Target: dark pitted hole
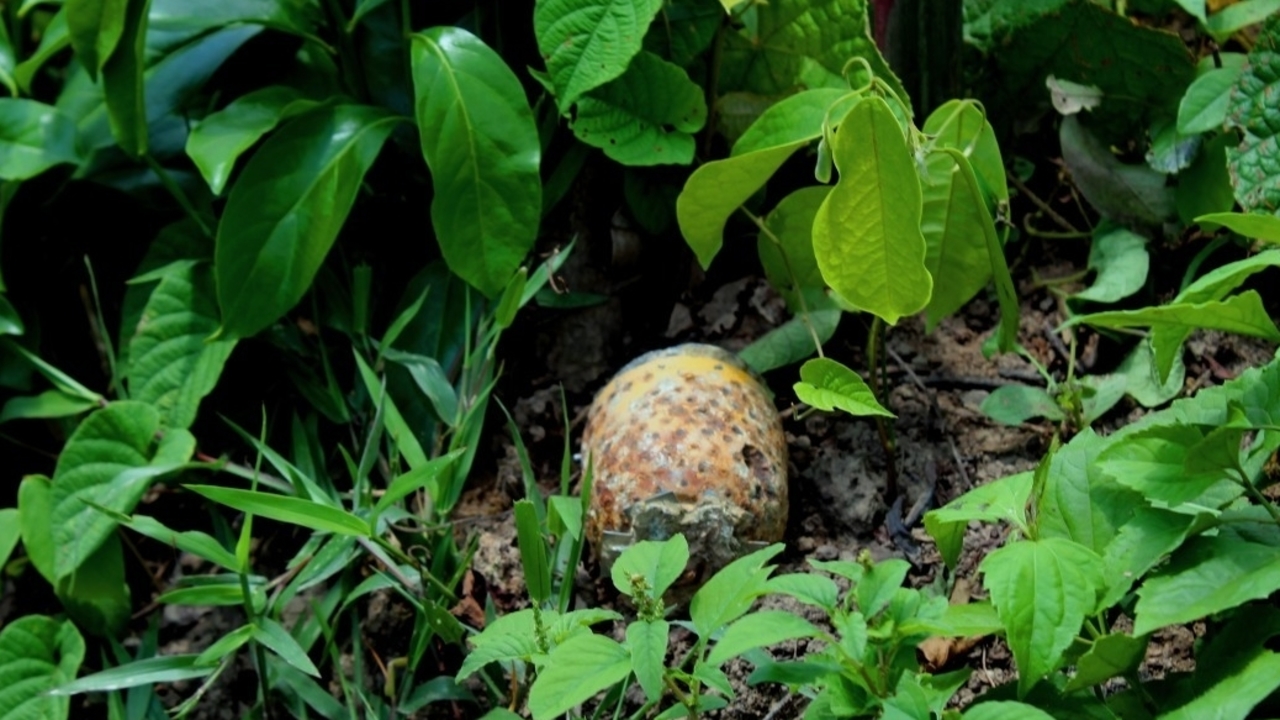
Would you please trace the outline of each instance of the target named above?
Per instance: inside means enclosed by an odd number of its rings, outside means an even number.
[[[752,476],[762,483],[768,481],[771,476],[771,467],[766,455],[753,445],[748,444],[743,447],[742,454],[743,461],[747,464],[751,472]]]

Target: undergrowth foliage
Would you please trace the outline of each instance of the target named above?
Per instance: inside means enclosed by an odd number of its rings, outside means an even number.
[[[855,0],[443,0],[11,0],[0,5],[0,342],[0,425],[15,474],[0,507],[0,564],[5,568],[0,637],[0,718],[159,718],[194,714],[223,681],[247,672],[257,683],[242,702],[254,716],[407,717],[440,703],[465,716],[698,718],[740,695],[726,665],[751,665],[747,685],[776,684],[801,698],[805,718],[1242,718],[1280,713],[1280,517],[1275,490],[1280,430],[1280,359],[1184,399],[1184,344],[1202,328],[1280,342],[1256,275],[1280,264],[1280,81],[1280,16],[1274,1],[964,0],[965,96],[923,108],[883,56],[870,28],[909,28],[922,3]],[[477,540],[451,523],[484,442],[502,338],[529,305],[568,310],[605,299],[566,287],[556,274],[574,248],[562,207],[589,164],[622,179],[621,206],[650,235],[680,235],[703,270],[725,254],[752,256],[792,316],[740,353],[760,373],[796,365],[799,414],[840,410],[876,421],[892,469],[894,415],[882,366],[886,332],[918,314],[929,332],[978,296],[999,308],[984,351],[1018,354],[1036,367],[1043,384],[1001,386],[982,405],[995,422],[1051,422],[1055,441],[1036,469],[979,486],[923,517],[947,569],[932,587],[914,588],[904,559],[813,562],[801,572],[776,573],[781,543],[738,558],[698,587],[684,587],[690,551],[683,536],[635,543],[610,568],[616,607],[590,607],[576,592],[593,469],[575,465],[567,400],[558,493],[545,495],[515,421],[507,415],[526,494],[512,508],[530,606],[507,614],[477,604],[465,586]],[[1068,369],[1055,373],[1025,347],[1009,257],[1025,258],[1031,243],[1090,241],[1087,272],[1064,281],[1033,279],[1058,302]],[[951,701],[971,671],[928,672],[916,654],[924,642],[993,636],[1009,644],[1019,676],[958,710]],[[207,646],[177,655],[159,652],[165,607],[225,608],[236,624]],[[999,523],[1009,540],[980,562],[984,598],[948,603],[968,526]],[[1153,633],[1194,622],[1201,629],[1194,671],[1152,680],[1142,666]],[[1009,152],[1030,126],[1051,128],[1074,210],[1033,192],[1057,167]],[[409,609],[397,643],[385,648],[367,635],[360,608],[390,596]],[[867,373],[825,355],[846,316],[867,320]],[[1088,326],[1126,356],[1110,373],[1082,373],[1076,334]],[[1152,412],[1106,436],[1090,428],[1127,396]],[[1153,256],[1191,249],[1178,286],[1150,276]],[[806,614],[757,606],[759,598],[806,606]],[[766,650],[783,642],[805,654],[780,661]],[[182,560],[157,572],[147,551]],[[159,688],[186,687],[166,708]]]

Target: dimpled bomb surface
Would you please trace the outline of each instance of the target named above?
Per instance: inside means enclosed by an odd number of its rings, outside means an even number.
[[[584,457],[591,458],[594,475],[586,530],[595,552],[606,567],[628,546],[638,540],[662,540],[680,531],[689,542],[692,557],[706,572],[715,570],[756,545],[781,540],[788,514],[786,444],[779,416],[764,387],[735,355],[713,345],[687,344],[645,354],[628,364],[598,393],[590,409],[583,440]]]

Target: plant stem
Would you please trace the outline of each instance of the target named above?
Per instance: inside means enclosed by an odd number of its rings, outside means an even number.
[[[883,343],[883,320],[877,316],[873,320],[869,331],[866,348],[866,357],[869,385],[873,395],[883,406],[887,407],[887,397],[882,395],[881,370],[881,362]],[[897,497],[896,461],[896,445],[886,418],[877,414],[874,419],[886,460],[886,497]]]
[[[1011,184],[1047,216],[1063,229],[1070,233],[1070,237],[1089,237],[1088,233],[1081,232],[1062,216],[1058,213],[1045,201],[1034,194],[1016,174],[1009,174],[1008,179]]]
[[[1275,523],[1280,526],[1280,511],[1275,506],[1257,487],[1249,477],[1248,473],[1238,463],[1235,470],[1238,475],[1241,482],[1249,495],[1257,502],[1264,507]]]
[[[822,343],[812,322],[807,302],[789,257],[781,241],[762,219],[743,206],[739,206],[739,210],[745,215],[760,229],[761,233],[775,245],[780,253],[800,307],[802,320],[814,343],[816,351],[818,357],[823,357]]]
[[[196,223],[202,234],[211,239],[215,236],[213,231],[203,219],[186,194],[163,166],[149,153],[144,153],[142,157],[148,166],[157,176],[161,183],[192,221]]]

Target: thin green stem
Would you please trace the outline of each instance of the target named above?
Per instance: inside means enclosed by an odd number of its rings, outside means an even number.
[[[775,245],[783,259],[784,265],[801,309],[801,318],[813,341],[818,357],[824,357],[822,343],[812,322],[808,305],[802,289],[789,257],[781,241],[762,219],[743,206],[739,206],[739,210],[745,215],[760,229],[761,233]]]
[[[144,153],[142,157],[148,166],[157,176],[161,183],[188,216],[198,227],[204,236],[214,238],[214,232],[205,221],[182,189],[163,166],[149,153]]]
[[[1247,472],[1237,463],[1235,470],[1243,486],[1249,495],[1266,510],[1276,524],[1280,526],[1280,511],[1276,507],[1257,487],[1250,478]]]

